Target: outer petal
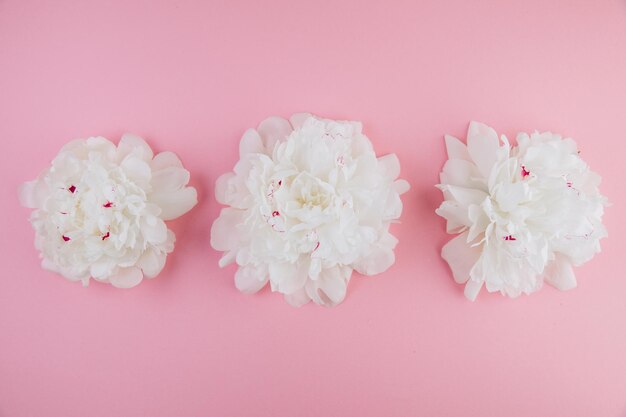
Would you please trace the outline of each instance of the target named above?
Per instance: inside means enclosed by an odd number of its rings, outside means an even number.
[[[155,193],[151,195],[150,200],[161,208],[162,212],[160,216],[163,220],[172,220],[186,213],[197,204],[197,193],[194,187],[186,187],[173,192],[161,193]]]
[[[235,285],[238,290],[244,293],[249,294],[255,293],[265,286],[268,280],[268,274],[266,265],[256,267],[256,266],[249,265],[247,266],[240,266],[235,274]]]
[[[272,154],[276,142],[285,140],[293,130],[291,124],[285,119],[278,117],[269,117],[260,123],[257,130],[264,144],[267,154]]]
[[[393,189],[400,195],[405,193],[411,189],[409,182],[403,179],[397,179],[392,185]]]
[[[555,259],[547,269],[545,279],[545,281],[562,291],[572,289],[576,287],[577,283],[571,262],[564,255],[557,254]]]
[[[151,180],[151,184],[153,193],[163,193],[178,190],[184,187],[189,181],[190,177],[190,173],[183,168],[171,166],[157,171],[154,171]]]
[[[389,154],[378,158],[378,165],[381,172],[384,177],[389,179],[394,180],[400,175],[400,162],[395,154]]]
[[[296,113],[291,116],[289,120],[293,128],[293,130],[299,129],[305,122],[308,118],[313,117],[310,113],[303,112],[301,113]]]
[[[305,288],[303,288],[291,294],[284,294],[284,298],[287,303],[294,307],[300,307],[308,303],[311,299],[307,293]]]
[[[177,167],[181,168],[183,167],[182,163],[176,154],[172,152],[166,151],[157,154],[151,162],[151,167],[153,171],[160,170],[166,168],[173,167]]]
[[[114,287],[121,288],[129,288],[133,287],[137,285],[142,281],[143,275],[141,271],[138,267],[130,267],[128,268],[119,268],[118,272],[116,275],[109,277],[109,281]]]
[[[284,294],[291,294],[303,288],[308,278],[307,269],[300,265],[289,263],[273,263],[269,265],[269,274],[271,281],[273,290],[279,291]]]
[[[472,121],[469,126],[467,137],[468,150],[472,159],[476,164],[478,169],[484,178],[489,178],[491,170],[497,160],[497,152],[499,148],[499,140],[497,134],[494,129],[484,124]]]
[[[147,242],[154,244],[160,244],[165,242],[168,236],[167,231],[168,231],[167,227],[163,221],[159,218],[155,216],[148,216],[143,218],[140,225],[142,234]]]
[[[240,238],[238,230],[240,225],[243,221],[243,217],[244,211],[231,208],[223,208],[220,213],[219,217],[213,222],[211,229],[211,245],[215,250],[222,251],[228,251],[234,249],[238,246]]]
[[[123,135],[118,145],[118,157],[120,161],[128,155],[132,154],[147,162],[153,158],[153,152],[152,150],[145,140],[138,136],[133,134],[128,133]]]
[[[395,256],[393,251],[398,241],[393,235],[386,233],[368,255],[362,257],[354,264],[354,268],[360,273],[366,275],[375,275],[384,272],[395,263]]]
[[[307,282],[306,290],[309,296],[315,303],[331,307],[341,303],[345,298],[347,286],[353,269],[346,267],[334,267],[322,271],[318,280]]]
[[[263,143],[259,134],[255,129],[248,129],[243,135],[240,142],[239,149],[239,153],[241,158],[250,153],[265,153],[265,149]]]
[[[468,280],[464,290],[464,296],[471,301],[475,301],[475,300],[483,285],[483,283],[481,280],[480,282],[472,280]]]
[[[455,137],[449,135],[445,135],[444,138],[446,146],[447,154],[450,159],[460,159],[470,161],[471,159],[469,153],[465,144]]]
[[[123,160],[124,161],[120,165],[127,177],[141,187],[142,189],[147,190],[150,184],[152,173],[151,169],[148,163],[138,156],[130,155]]]
[[[157,276],[162,270],[165,264],[166,260],[166,254],[155,249],[149,247],[142,255],[139,259],[136,266],[142,269],[144,275],[148,278],[152,278]]]
[[[48,188],[44,182],[37,180],[26,182],[20,185],[18,192],[21,205],[28,208],[41,208],[47,196],[48,192]]]
[[[232,188],[230,182],[234,177],[235,179],[235,174],[231,172],[223,174],[216,180],[215,189],[215,196],[217,201],[221,204],[226,205],[230,205],[231,201],[230,195],[234,192],[230,189]]]
[[[481,252],[480,247],[472,247],[466,242],[467,240],[468,233],[464,232],[451,240],[443,246],[441,254],[442,258],[448,263],[452,272],[454,278],[457,283],[466,283],[470,277],[470,271],[479,259]]]

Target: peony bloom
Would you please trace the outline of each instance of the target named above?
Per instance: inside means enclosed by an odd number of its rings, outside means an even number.
[[[582,265],[600,251],[599,240],[607,235],[601,221],[607,201],[599,192],[600,177],[591,171],[580,157],[574,140],[550,133],[518,134],[517,145],[512,147],[504,135],[500,141],[494,129],[473,121],[469,127],[466,146],[454,137],[445,136],[448,159],[440,175],[444,201],[436,212],[447,220],[447,231],[458,235],[443,247],[442,256],[449,264],[456,282],[465,284],[465,296],[473,301],[484,284],[489,292],[499,291],[511,297],[531,293],[540,289],[544,280],[562,291],[577,286],[572,266]]]
[[[235,286],[244,293],[255,293],[269,281],[272,290],[282,293],[290,305],[299,306],[311,300],[320,305],[333,306],[343,301],[353,269],[365,275],[379,274],[395,262],[393,249],[398,241],[389,233],[389,224],[398,219],[402,210],[400,195],[409,189],[407,181],[397,179],[400,171],[399,162],[395,154],[377,158],[369,140],[361,131],[361,123],[320,119],[307,114],[295,114],[289,121],[276,117],[266,119],[257,128],[246,131],[240,142],[240,159],[233,172],[222,175],[216,182],[216,199],[226,206],[212,225],[211,244],[217,250],[225,252],[220,261],[220,267],[236,261],[238,267],[235,277]]]
[[[31,221],[36,233],[35,246],[40,251],[44,268],[61,274],[71,281],[80,281],[87,286],[90,277],[120,288],[128,288],[139,284],[143,277],[154,278],[163,268],[167,254],[173,250],[175,237],[163,221],[174,219],[189,211],[197,202],[196,189],[187,186],[189,175],[176,155],[170,152],[162,152],[153,157],[153,152],[143,139],[126,133],[117,147],[107,139],[100,137],[72,141],[63,147],[48,169],[42,172],[36,180],[23,184],[20,190],[21,205],[35,209],[31,215]]]

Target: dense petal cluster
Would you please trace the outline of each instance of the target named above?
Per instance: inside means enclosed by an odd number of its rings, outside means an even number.
[[[457,283],[466,283],[465,295],[473,301],[484,284],[489,292],[498,291],[514,298],[522,293],[529,294],[539,289],[544,280],[562,290],[576,287],[576,282],[572,267],[585,263],[600,251],[600,239],[607,235],[602,223],[602,215],[607,201],[599,192],[600,177],[591,171],[581,158],[574,140],[550,133],[518,134],[516,146],[511,146],[504,135],[499,139],[493,128],[472,121],[467,134],[467,146],[454,137],[445,137],[449,157],[440,176],[440,186],[445,200],[436,212],[447,220],[447,232],[460,234],[442,248],[442,257],[448,262]]]
[[[368,276],[379,273],[390,267],[395,260],[393,251],[397,241],[389,232],[389,224],[400,217],[402,209],[400,194],[408,190],[408,182],[398,179],[400,168],[398,158],[394,154],[377,158],[369,139],[362,133],[360,123],[320,119],[307,114],[295,114],[289,121],[275,117],[264,120],[257,129],[246,130],[240,142],[240,159],[233,171],[222,176],[216,182],[216,199],[226,206],[213,224],[211,234],[211,244],[217,250],[225,252],[220,261],[221,267],[235,261],[238,267],[235,277],[236,287],[246,293],[256,292],[269,282],[272,290],[282,293],[290,304],[298,306],[312,300],[318,304],[331,306],[343,301],[353,269]]]
[[[189,175],[176,155],[170,152],[162,152],[153,157],[153,152],[143,139],[129,134],[123,136],[117,146],[105,138],[97,137],[73,141],[64,146],[48,168],[35,180],[21,185],[20,198],[23,205],[32,209],[31,221],[36,233],[35,245],[41,253],[43,267],[61,274],[70,280],[88,284],[90,277],[117,287],[126,288],[137,285],[144,276],[152,278],[162,270],[167,254],[173,250],[175,237],[164,222],[178,217],[190,210],[197,202],[196,189],[187,186]]]

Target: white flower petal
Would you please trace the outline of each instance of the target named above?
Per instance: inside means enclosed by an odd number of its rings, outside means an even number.
[[[497,153],[499,146],[499,140],[495,131],[491,128],[481,123],[472,121],[469,126],[467,137],[467,145],[468,151],[472,159],[475,163],[479,172],[483,175],[484,178],[489,178],[489,175],[497,159]]]
[[[43,205],[48,193],[48,188],[43,182],[38,180],[22,183],[18,192],[21,205],[28,208],[41,208]]]
[[[562,291],[573,289],[577,286],[577,283],[572,264],[563,255],[557,254],[555,259],[548,268],[545,280],[556,288]]]
[[[149,248],[151,249],[145,251],[139,259],[136,266],[142,270],[143,274],[146,278],[152,278],[157,276],[161,272],[165,265],[166,257],[166,253],[161,252],[153,248]]]
[[[476,298],[482,287],[483,283],[482,281],[478,282],[473,280],[469,280],[466,284],[464,290],[464,294],[467,299],[471,301],[475,301]]]
[[[213,222],[211,229],[211,245],[215,250],[222,251],[229,251],[235,249],[239,244],[240,238],[240,234],[238,233],[239,227],[243,222],[244,211],[231,208],[223,208],[220,213],[219,217]]]
[[[308,119],[313,116],[311,114],[306,112],[301,112],[303,113],[296,113],[292,115],[289,119],[291,125],[294,130],[302,127],[307,119]]]
[[[377,245],[372,247],[369,253],[358,261],[354,263],[354,269],[360,273],[366,275],[375,275],[386,271],[389,267],[395,263],[395,256],[393,250],[397,243],[397,239],[386,232]]]
[[[133,155],[148,163],[153,157],[153,152],[149,145],[141,137],[128,133],[123,135],[118,146],[118,156],[121,160],[129,155]]]
[[[285,294],[293,293],[303,288],[307,280],[307,268],[305,268],[300,265],[289,263],[273,263],[269,265],[269,276],[272,284],[275,290]]]
[[[183,168],[172,166],[153,172],[151,180],[151,188],[154,190],[158,190],[158,193],[162,193],[179,190],[189,183],[190,176],[189,172]]]
[[[244,293],[250,294],[255,293],[265,286],[268,280],[268,272],[265,266],[251,266],[240,266],[235,274],[235,285],[238,290]]]
[[[136,267],[131,267],[127,268],[119,268],[116,275],[109,277],[109,281],[114,287],[119,288],[129,288],[133,287],[137,285],[142,281],[143,275],[140,269]]]
[[[175,191],[167,193],[158,193],[156,192],[151,195],[151,201],[161,208],[162,212],[160,217],[164,220],[172,220],[177,218],[188,212],[190,210],[197,204],[197,193],[194,187],[186,187]]]
[[[349,280],[352,272],[350,268],[343,267],[334,267],[336,268],[325,269],[318,280],[307,282],[306,290],[308,295],[315,303],[331,307],[341,303],[345,297]]]
[[[263,143],[259,134],[255,129],[248,129],[244,134],[241,139],[239,147],[239,153],[241,158],[250,153],[265,153],[265,149]]]
[[[176,154],[172,152],[167,151],[157,154],[153,159],[150,164],[153,171],[156,171],[172,167],[177,167],[181,168],[183,167],[182,163]]]
[[[294,307],[300,307],[308,303],[311,299],[307,293],[306,289],[303,288],[293,293],[283,295],[285,300],[289,304]]]
[[[466,242],[468,233],[466,232],[459,235],[451,240],[443,246],[441,253],[442,258],[447,262],[452,272],[454,278],[457,283],[466,283],[470,277],[470,272],[480,257],[481,251],[480,247],[474,247],[468,246]]]
[[[392,180],[395,180],[400,174],[400,162],[395,154],[389,154],[378,158],[379,169],[381,170],[383,176]]]
[[[459,159],[469,161],[471,161],[470,155],[466,146],[460,140],[455,137],[448,135],[444,136],[446,148],[449,159]]]
[[[219,203],[224,205],[229,204],[232,202],[233,187],[231,186],[230,181],[235,178],[235,174],[231,172],[223,174],[216,180],[215,191],[215,195],[216,199]]]
[[[278,117],[269,117],[261,122],[258,127],[257,130],[262,140],[267,153],[271,154],[277,142],[286,140],[286,139],[293,130],[291,124],[285,119]]]
[[[124,159],[121,165],[124,172],[129,179],[138,185],[143,189],[147,189],[149,186],[152,174],[150,166],[142,159],[134,155],[130,155]]]

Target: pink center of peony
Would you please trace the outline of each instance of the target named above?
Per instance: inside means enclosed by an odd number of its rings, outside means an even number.
[[[511,235],[509,235],[502,238],[506,241],[516,241],[517,239]]]
[[[280,214],[279,211],[273,211],[272,213],[272,217],[276,217],[281,215]]]
[[[101,240],[103,241],[108,238],[110,237],[110,232],[106,231],[108,232],[106,234],[102,236]]]
[[[525,178],[530,175],[530,172],[526,170],[525,166],[522,165],[521,168],[521,172],[522,178]]]
[[[76,187],[73,185],[72,185],[68,188],[68,192],[69,190],[72,194],[73,193],[76,191]]]
[[[62,234],[62,239],[66,242],[70,241],[71,239],[70,237],[63,235]]]
[[[102,206],[105,208],[111,208],[113,205],[113,203],[109,201],[108,201]]]

